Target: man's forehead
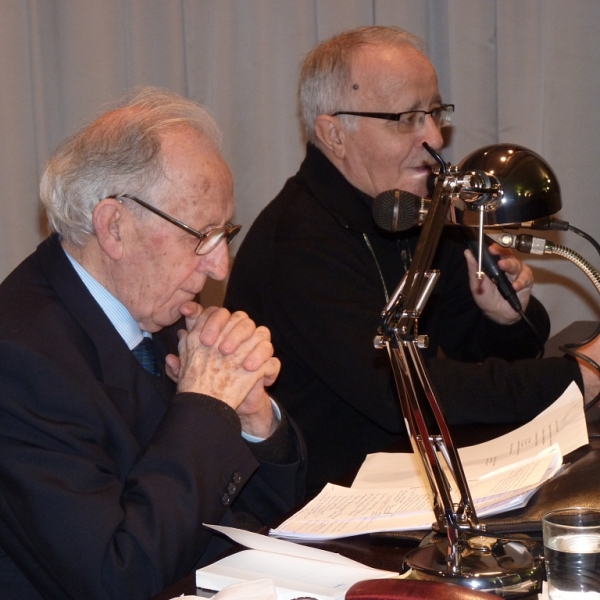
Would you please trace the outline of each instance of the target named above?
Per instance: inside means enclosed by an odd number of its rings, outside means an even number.
[[[396,44],[376,43],[374,44],[366,44],[360,47],[355,51],[351,62],[353,75],[358,74],[362,71],[369,73],[376,71],[383,71],[408,65],[414,61],[423,59],[428,60],[421,52],[412,46],[406,43]]]
[[[166,204],[197,214],[199,210],[211,220],[205,225],[218,224],[229,218],[233,203],[233,182],[231,172],[226,162],[217,149],[197,132],[183,131],[175,131],[165,136],[163,146],[163,160],[165,168],[165,178],[162,189]],[[223,217],[224,212],[229,215]]]
[[[401,95],[403,99],[403,110],[422,108],[424,104],[435,103],[441,101],[437,85],[437,77],[433,66],[424,54],[415,48],[407,44],[400,45],[372,45],[366,46],[359,51],[353,64],[352,75],[352,93],[359,97],[384,99],[397,97]]]
[[[179,159],[183,156],[192,156],[196,159],[216,159],[221,158],[220,152],[208,138],[199,131],[189,126],[174,126],[160,134],[161,146],[161,152],[166,162],[170,162]]]
[[[229,174],[229,169],[218,149],[205,137],[200,133],[188,127],[173,129],[161,135],[161,151],[165,174],[176,182],[180,180],[185,181],[196,177],[200,180],[210,177],[226,179]]]

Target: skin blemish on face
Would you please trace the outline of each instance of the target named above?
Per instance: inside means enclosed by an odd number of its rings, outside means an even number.
[[[353,90],[357,90],[361,87],[359,85],[355,83],[356,84],[353,84],[352,88]]]
[[[192,206],[196,207],[204,202],[204,198],[209,195],[212,188],[212,181],[208,177],[203,180],[201,185],[197,185],[194,189],[196,193],[196,198],[191,201]]]

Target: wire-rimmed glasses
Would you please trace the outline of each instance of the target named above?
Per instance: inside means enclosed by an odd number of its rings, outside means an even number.
[[[128,199],[135,202],[150,211],[194,236],[199,239],[198,244],[195,249],[195,255],[206,255],[216,248],[219,243],[223,240],[229,245],[239,232],[242,226],[229,223],[224,227],[210,229],[207,233],[202,233],[196,230],[164,212],[157,208],[134,196],[127,194],[117,194],[110,197],[118,200],[122,198]]]

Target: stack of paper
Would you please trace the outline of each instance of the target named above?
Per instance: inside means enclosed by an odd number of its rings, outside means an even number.
[[[510,433],[483,444],[458,449],[478,517],[483,517],[523,506],[539,486],[559,471],[562,464],[562,456],[589,442],[581,393],[574,382],[556,402],[526,425]],[[271,535],[295,539],[320,540],[378,532],[429,529],[435,518],[427,491],[423,484],[414,454],[380,453],[368,456],[351,489],[328,484],[317,497],[279,527],[270,531]]]
[[[230,585],[253,580],[268,578],[274,582],[278,600],[288,600],[300,597],[309,597],[315,600],[342,600],[346,592],[353,584],[366,579],[377,579],[397,577],[398,573],[374,569],[335,553],[304,546],[233,528],[211,525],[205,525],[226,535],[238,543],[252,549],[242,551],[227,557],[196,571],[196,585],[202,589],[218,591]]]

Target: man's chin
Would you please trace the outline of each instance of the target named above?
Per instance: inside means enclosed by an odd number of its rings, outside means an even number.
[[[402,189],[415,195],[421,198],[427,198],[431,196],[428,189],[426,180],[420,179],[422,180],[416,180],[407,185]]]
[[[168,313],[170,314],[163,317],[154,317],[139,323],[142,330],[151,333],[156,333],[163,329],[172,325],[178,321],[182,318],[181,314],[177,311],[176,313]]]
[[[200,309],[198,303],[192,298],[186,297],[184,300],[167,307],[165,305],[161,311],[148,317],[148,319],[138,322],[142,330],[152,333],[157,332],[164,328],[171,326],[184,318],[182,311],[182,307],[186,307],[189,309],[184,313],[192,316],[196,315]]]

